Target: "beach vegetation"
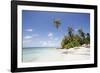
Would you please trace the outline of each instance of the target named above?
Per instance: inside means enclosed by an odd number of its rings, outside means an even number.
[[[61,42],[61,46],[64,50],[64,48],[69,49],[70,48],[82,46],[84,44],[90,44],[90,34],[88,33],[86,33],[81,29],[78,30],[77,33],[74,33],[74,29],[72,27],[68,27],[67,33],[68,34],[64,36]]]
[[[77,30],[75,33],[74,29],[70,26],[68,26],[66,31],[66,35],[65,33],[64,36],[61,41],[61,48],[64,49],[64,48],[69,49],[70,48],[82,46],[82,45],[87,44],[87,45],[90,44],[90,34],[89,33],[85,33],[82,28],[78,29]],[[57,30],[59,28],[61,24],[61,20],[58,18],[56,18],[53,22]]]

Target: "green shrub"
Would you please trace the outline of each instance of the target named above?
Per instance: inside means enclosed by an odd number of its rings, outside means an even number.
[[[79,34],[75,34],[73,33],[73,29],[71,27],[69,31],[68,29],[69,34],[68,32],[69,35],[68,36],[64,36],[64,37],[61,42],[61,44],[62,48],[66,48],[67,49],[80,46],[84,44],[90,44],[90,34],[88,32],[85,36],[85,34],[82,29],[78,30],[79,32]]]

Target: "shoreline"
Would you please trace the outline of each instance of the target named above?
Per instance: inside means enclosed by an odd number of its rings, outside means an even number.
[[[32,58],[30,60],[24,61],[22,62],[51,62],[55,61],[53,62],[58,61],[73,61],[82,60],[86,60],[90,59],[90,48],[82,47],[77,47],[77,50],[76,48],[64,49],[56,49],[56,48],[51,50],[51,52],[49,49],[49,52],[46,52],[37,57],[36,59]]]

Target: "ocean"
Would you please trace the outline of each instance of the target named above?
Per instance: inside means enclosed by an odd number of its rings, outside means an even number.
[[[53,56],[54,54],[54,56],[58,54],[59,53],[57,49],[57,48],[52,47],[54,48],[50,47],[32,47],[30,48],[23,48],[22,58],[22,62],[34,62],[35,60],[35,62],[40,59],[45,58],[43,57],[47,58],[52,55]]]
[[[73,49],[75,48],[67,49],[59,49],[52,47],[34,47],[30,48],[23,48],[22,58],[22,62],[26,62],[24,63],[31,62],[51,62],[66,61],[71,61],[78,60],[76,61],[82,60],[86,60],[90,59],[90,48],[79,47],[81,48],[79,49]]]

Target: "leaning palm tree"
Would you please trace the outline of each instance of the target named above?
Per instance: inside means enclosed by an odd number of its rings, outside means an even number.
[[[57,30],[59,28],[61,24],[61,20],[58,18],[57,18],[53,20],[54,25],[56,28]],[[64,42],[63,44],[63,41],[61,45],[63,46]]]
[[[58,29],[61,24],[61,22],[59,18],[55,18],[57,19],[54,19],[54,24],[57,29]]]

